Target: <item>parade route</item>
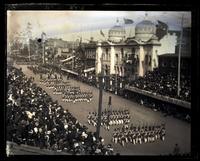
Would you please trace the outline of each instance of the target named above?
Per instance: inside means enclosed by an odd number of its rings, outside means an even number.
[[[114,129],[120,126],[112,126],[109,131],[105,130],[101,127],[100,134],[105,140],[105,144],[112,144],[114,149],[115,153],[119,153],[122,155],[167,155],[173,152],[174,145],[177,143],[179,145],[181,153],[189,153],[191,149],[191,126],[190,124],[172,117],[173,116],[169,116],[165,117],[161,112],[156,112],[151,109],[140,105],[134,102],[113,94],[108,92],[103,91],[103,100],[102,104],[103,110],[108,107],[109,96],[113,97],[112,98],[112,109],[127,109],[130,111],[131,119],[131,123],[134,125],[149,125],[165,123],[166,125],[166,136],[164,141],[159,140],[153,143],[139,144],[135,145],[128,143],[123,147],[119,144],[114,144],[111,142],[112,134]],[[58,101],[58,102],[64,109],[68,109],[79,121],[81,123],[87,126],[89,130],[95,132],[96,128],[92,126],[87,124],[87,116],[89,112],[98,111],[98,106],[99,90],[94,87],[78,81],[72,79],[66,80],[69,81],[71,86],[80,86],[82,91],[92,91],[93,95],[93,98],[91,102],[80,102],[72,103],[62,102],[62,95],[54,95],[52,90],[39,83],[39,75],[35,75],[28,69],[26,65],[16,66],[17,68],[22,67],[22,71],[29,77],[34,77],[34,82],[39,86],[43,88],[53,99]]]

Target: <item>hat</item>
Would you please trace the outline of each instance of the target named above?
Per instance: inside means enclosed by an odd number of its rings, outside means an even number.
[[[38,126],[39,124],[39,122],[37,122],[36,121],[35,126]]]
[[[101,153],[101,149],[99,149],[97,148],[95,152],[96,153]]]
[[[74,146],[75,148],[79,146],[79,144],[78,143],[74,143]]]
[[[47,131],[48,136],[50,133],[51,135],[51,131]]]
[[[65,129],[68,129],[68,125],[66,123],[64,126]]]
[[[53,133],[54,132],[58,130],[55,128],[52,129]]]
[[[34,129],[35,133],[39,132],[38,131],[38,128],[36,126]]]
[[[42,128],[39,128],[39,132],[41,133],[42,132]]]
[[[93,141],[96,141],[96,139],[93,135]]]

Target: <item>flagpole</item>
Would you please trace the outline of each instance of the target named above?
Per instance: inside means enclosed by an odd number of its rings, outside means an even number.
[[[181,50],[182,44],[183,30],[183,16],[185,15],[182,15],[181,24],[181,32],[179,44],[179,48],[178,63],[178,88],[177,95],[180,96],[180,79],[181,65]]]
[[[131,30],[132,30],[130,26],[129,38],[131,35]]]
[[[43,42],[43,65],[45,61],[45,55],[44,44],[44,40],[42,40]]]
[[[30,54],[31,56],[30,51],[30,37],[29,39],[29,43],[28,47],[29,55],[29,63],[31,59],[31,58]]]
[[[125,19],[124,17],[124,28],[126,24],[133,24],[135,22],[130,19]],[[132,28],[130,26],[129,33],[128,37],[132,36],[131,35]]]

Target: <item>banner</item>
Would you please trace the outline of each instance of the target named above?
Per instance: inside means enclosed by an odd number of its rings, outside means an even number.
[[[168,30],[168,25],[165,23],[158,20],[157,22],[159,23],[156,25],[156,35],[160,41],[160,39],[161,39],[167,34]]]
[[[100,30],[100,33],[104,38],[105,36],[102,30]]]
[[[134,23],[134,21],[130,19],[125,19],[124,17],[124,23],[126,24],[130,24]]]

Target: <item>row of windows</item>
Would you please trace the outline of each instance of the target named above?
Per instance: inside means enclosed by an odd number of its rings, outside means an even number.
[[[95,55],[91,55],[89,54],[85,56],[87,57],[85,58],[91,58],[95,59]]]
[[[86,53],[86,58],[91,58],[95,59],[96,55],[96,51],[94,50],[87,50]]]
[[[119,34],[124,35],[125,33],[125,31],[110,31],[109,33],[110,35],[114,34],[115,35],[116,34],[121,35]]]
[[[149,65],[150,67],[151,63],[151,55],[147,55],[145,56],[145,60],[144,60],[146,65]]]
[[[121,54],[124,54],[124,48],[121,48]],[[135,53],[135,48],[132,48],[131,51],[133,53]],[[106,50],[106,54],[108,54],[109,49],[107,47]]]
[[[142,27],[144,28],[140,28],[136,29],[136,33],[138,31],[154,31],[154,28],[150,27]]]

